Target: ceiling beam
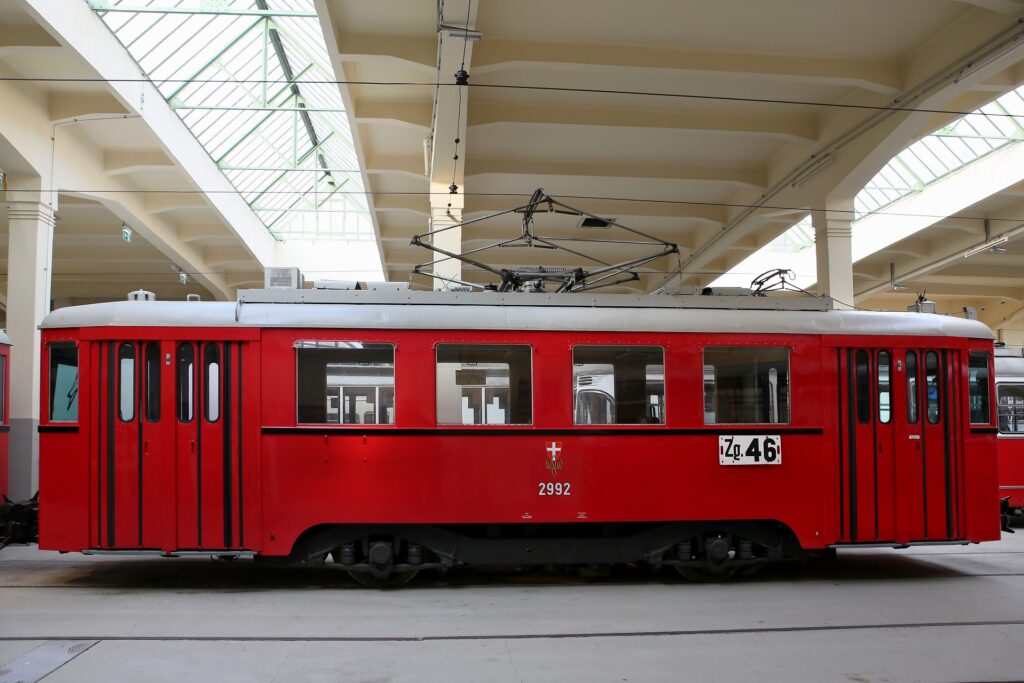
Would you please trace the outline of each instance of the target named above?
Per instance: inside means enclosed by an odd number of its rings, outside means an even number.
[[[856,87],[885,95],[896,94],[902,87],[900,62],[893,60],[865,60],[707,50],[681,50],[657,47],[610,45],[606,43],[584,44],[573,42],[536,42],[488,37],[479,44],[474,70],[476,76],[490,76],[505,70],[529,67],[544,69],[559,66],[576,71],[590,71],[607,75],[617,72],[632,72],[639,69],[715,73],[812,84]]]
[[[147,169],[165,169],[174,168],[176,164],[160,149],[136,149],[134,150],[106,150],[103,155],[103,168],[110,175],[130,174]]]
[[[383,61],[395,62],[407,68],[434,77],[436,70],[437,44],[436,35],[397,35],[378,33],[361,33],[349,32],[338,29],[335,33],[341,62]]]
[[[699,184],[720,184],[754,190],[763,190],[766,182],[766,170],[744,166],[719,166],[652,163],[640,163],[616,159],[603,162],[579,162],[548,159],[512,159],[505,157],[489,157],[471,156],[466,163],[466,178],[491,175],[591,177],[690,181]]]
[[[432,113],[430,101],[415,100],[411,101],[405,100],[392,101],[363,99],[354,101],[351,111],[353,122],[364,125],[397,125],[413,129],[421,132],[424,136],[429,132]]]
[[[807,142],[816,140],[818,135],[817,119],[811,115],[791,116],[744,116],[724,112],[702,113],[663,110],[657,111],[638,109],[610,109],[587,107],[563,107],[474,100],[468,123],[470,129],[499,126],[584,126],[622,128],[659,129],[782,139],[790,141]]]
[[[115,96],[106,91],[95,92],[53,92],[49,94],[48,105],[49,117],[51,121],[56,122],[69,121],[87,116],[128,116],[129,112]]]

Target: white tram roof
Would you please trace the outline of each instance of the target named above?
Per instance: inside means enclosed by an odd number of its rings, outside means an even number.
[[[980,322],[936,314],[833,310],[826,299],[814,298],[707,296],[485,293],[285,290],[243,290],[236,302],[125,301],[60,308],[45,317],[40,328],[64,328],[130,326],[177,327],[261,327],[370,329],[535,330],[570,331],[897,335],[941,336],[995,339],[990,329]]]
[[[1024,379],[1024,348],[1016,346],[995,347],[995,372],[997,379],[1010,379],[1017,380]]]
[[[4,330],[0,330],[0,345],[5,345],[9,346],[13,344],[12,343],[9,337]]]

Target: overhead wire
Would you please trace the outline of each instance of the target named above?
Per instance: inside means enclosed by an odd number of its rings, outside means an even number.
[[[895,101],[891,104],[868,104],[779,98],[734,96],[684,92],[551,86],[524,84],[474,83],[465,86],[444,82],[331,79],[301,79],[301,84],[312,85],[379,86],[398,87],[429,87],[434,88],[455,87],[591,94],[601,94],[679,99],[686,99],[743,103],[794,105],[824,108],[935,114],[965,116],[978,112],[957,109],[906,107]],[[115,78],[0,76],[0,82],[57,83],[81,84],[86,83],[115,84],[119,83],[182,84],[210,84],[287,85],[287,81],[271,79],[152,79],[135,77]],[[985,113],[990,117],[1015,118],[1014,114],[1002,112]]]

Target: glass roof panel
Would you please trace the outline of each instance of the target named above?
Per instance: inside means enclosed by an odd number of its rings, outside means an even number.
[[[881,210],[903,197],[921,190],[928,185],[996,150],[1024,139],[1024,85],[964,116],[932,134],[917,141],[895,157],[873,177],[855,198],[856,219]]]
[[[348,120],[330,63],[313,0],[86,0],[128,51],[276,239],[333,239],[368,241],[375,239]]]

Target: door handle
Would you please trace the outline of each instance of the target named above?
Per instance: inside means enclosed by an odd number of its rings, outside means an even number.
[[[191,442],[190,440],[190,453],[191,455],[195,455],[196,451],[196,443],[193,439]]]

